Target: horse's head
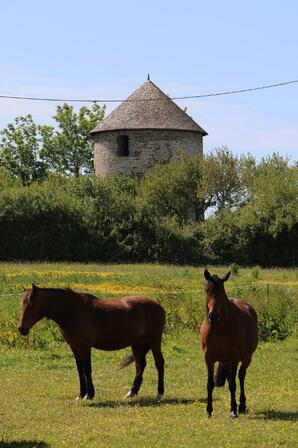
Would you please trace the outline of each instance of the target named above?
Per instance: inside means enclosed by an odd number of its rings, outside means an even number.
[[[42,302],[39,297],[39,288],[32,283],[32,288],[25,290],[22,303],[21,311],[21,315],[18,326],[18,329],[21,335],[25,336],[28,335],[29,331],[33,325],[44,317]]]
[[[209,322],[213,325],[218,323],[221,314],[225,305],[226,295],[224,287],[224,282],[227,281],[230,275],[229,271],[225,276],[220,278],[216,275],[211,275],[207,269],[204,270],[204,276],[207,281],[205,291],[207,294],[207,317]]]

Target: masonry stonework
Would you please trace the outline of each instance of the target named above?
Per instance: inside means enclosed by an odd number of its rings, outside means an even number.
[[[165,162],[179,157],[182,152],[190,157],[196,154],[201,156],[203,152],[203,137],[208,133],[188,115],[149,79],[148,79],[90,132],[95,141],[94,152],[94,159],[95,175],[103,177],[114,175],[128,175],[140,177],[152,166],[158,162]]]
[[[94,159],[95,175],[103,177],[107,177],[111,175],[130,175],[138,177],[142,175],[152,166],[158,162],[164,162],[178,157],[183,151],[187,156],[202,155],[203,149],[202,135],[196,132],[189,131],[169,130],[142,130],[118,130],[107,132],[102,132],[95,135]],[[118,146],[118,136],[127,135],[129,142],[128,144],[129,156],[117,156]]]

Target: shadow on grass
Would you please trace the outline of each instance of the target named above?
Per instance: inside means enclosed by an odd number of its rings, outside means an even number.
[[[165,398],[160,402],[156,401],[156,399],[152,398],[139,398],[141,399],[121,400],[115,401],[111,400],[99,402],[88,402],[88,407],[103,408],[114,408],[127,406],[132,407],[154,407],[166,405],[189,405],[197,402],[201,403],[205,403],[207,401],[204,399],[196,399],[174,398]]]
[[[269,420],[293,421],[297,421],[298,417],[298,412],[287,412],[279,411],[268,410],[260,412],[259,412],[255,414],[254,418],[258,419]]]
[[[0,440],[0,448],[46,448],[50,446],[46,443],[42,441],[20,441],[6,442],[2,440],[1,442]]]

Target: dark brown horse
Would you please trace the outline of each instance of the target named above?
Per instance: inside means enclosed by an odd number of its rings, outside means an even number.
[[[253,353],[256,349],[258,341],[258,334],[257,315],[252,306],[236,299],[228,299],[224,286],[224,282],[228,280],[230,272],[221,278],[216,275],[211,276],[206,268],[204,274],[207,284],[205,290],[207,294],[206,313],[205,317],[201,326],[200,335],[200,340],[203,351],[208,372],[207,392],[208,392],[206,416],[210,418],[213,410],[212,401],[212,393],[215,386],[223,386],[227,377],[228,381],[231,399],[230,410],[230,414],[233,418],[237,417],[237,405],[235,397],[236,389],[236,377],[239,361],[241,364],[238,375],[240,384],[240,396],[239,413],[246,413],[246,399],[244,389],[244,382],[247,368],[250,364]],[[214,382],[214,363],[219,362],[217,373]]]
[[[78,398],[92,399],[95,393],[91,373],[91,347],[102,350],[116,350],[131,346],[133,355],[129,356],[122,364],[123,366],[135,360],[136,374],[132,387],[125,398],[137,395],[141,385],[146,364],[146,354],[151,348],[158,373],[157,399],[161,400],[164,393],[164,361],[161,350],[161,342],[165,321],[165,314],[163,308],[156,302],[148,297],[142,296],[136,296],[103,300],[89,294],[75,292],[69,289],[54,289],[40,288],[32,284],[32,288],[25,291],[22,304],[22,311],[18,329],[22,335],[27,335],[34,324],[45,317],[50,319],[57,323],[63,336],[71,348],[75,358],[80,382],[80,392]]]

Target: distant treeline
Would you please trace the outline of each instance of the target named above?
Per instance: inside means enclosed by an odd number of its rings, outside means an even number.
[[[298,165],[276,154],[269,156],[258,163],[251,155],[236,157],[226,148],[222,147],[203,157],[186,158],[182,152],[179,160],[154,166],[143,178],[115,177],[103,180],[92,175],[69,175],[49,171],[44,179],[35,180],[20,177],[6,167],[0,168],[0,261],[31,260],[98,262],[163,262],[181,264],[231,264],[271,266],[297,266],[298,239]]]

